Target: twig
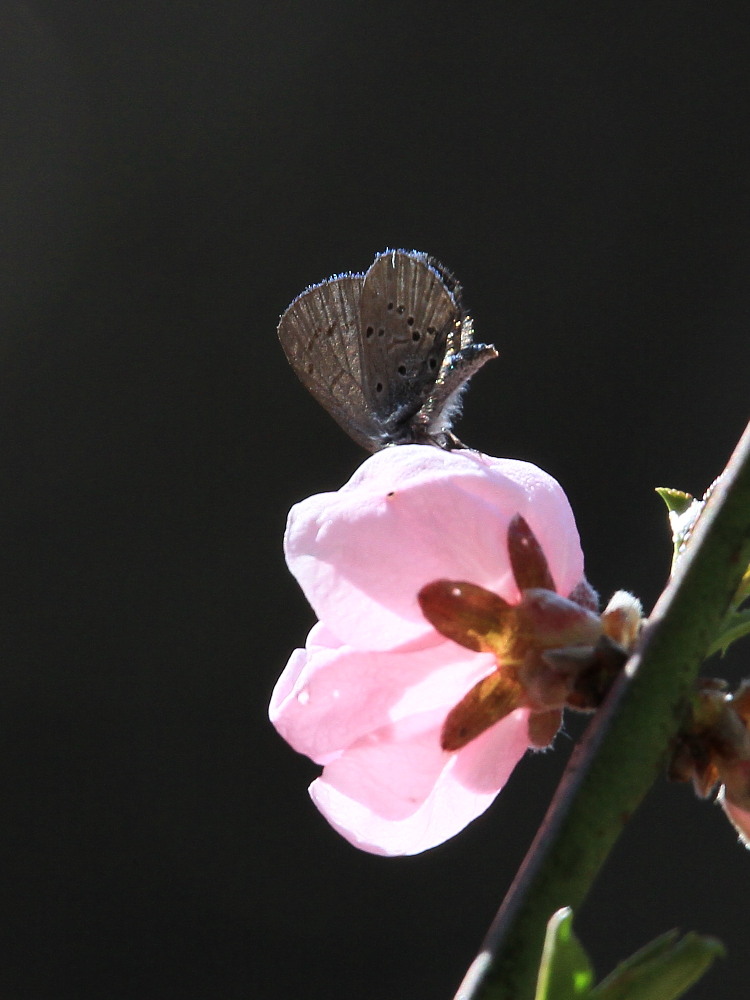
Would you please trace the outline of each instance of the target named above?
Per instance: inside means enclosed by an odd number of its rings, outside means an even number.
[[[546,923],[553,912],[563,906],[578,908],[626,822],[642,800],[662,768],[669,745],[689,702],[700,665],[750,560],[750,423],[703,510],[687,551],[654,608],[641,642],[571,758],[541,827],[454,1000],[532,1000]]]

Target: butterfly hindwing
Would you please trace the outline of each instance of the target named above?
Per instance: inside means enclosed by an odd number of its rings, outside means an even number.
[[[366,420],[353,426],[349,416],[352,412],[366,413],[363,391],[360,349],[360,317],[359,308],[364,275],[340,275],[307,289],[294,300],[281,317],[278,329],[278,335],[288,360],[302,383],[314,397],[360,445],[370,450],[378,430],[374,423]]]

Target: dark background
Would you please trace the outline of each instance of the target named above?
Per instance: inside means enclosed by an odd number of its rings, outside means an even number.
[[[3,102],[0,375],[4,630],[0,732],[1,897],[0,995],[6,1000],[299,997],[315,1000],[450,997],[464,973],[544,811],[572,740],[523,762],[492,809],[457,839],[419,858],[387,860],[356,852],[321,821],[304,791],[317,769],[286,746],[266,722],[267,698],[291,648],[302,643],[313,616],[283,562],[280,537],[291,502],[343,484],[364,456],[296,382],[275,339],[277,316],[304,286],[343,269],[363,270],[384,246],[415,247],[438,256],[460,277],[481,338],[496,342],[503,356],[476,377],[458,433],[477,449],[535,461],[563,482],[576,512],[591,581],[605,594],[627,586],[651,606],[668,575],[670,547],[658,484],[701,492],[720,471],[748,417],[749,136],[746,4],[662,3],[339,3],[7,1],[0,12],[0,91]],[[731,951],[691,997],[746,995],[749,860],[717,807],[696,801],[688,788],[660,782],[628,827],[580,915],[579,930],[601,971],[672,925],[717,934]],[[738,679],[747,668],[737,655],[712,669]]]

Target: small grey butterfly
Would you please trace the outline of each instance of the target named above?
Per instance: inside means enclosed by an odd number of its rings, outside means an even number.
[[[460,396],[470,377],[486,362],[498,356],[494,346],[474,343],[472,321],[462,307],[460,286],[447,269],[426,254],[414,251],[388,250],[378,255],[366,273],[342,274],[306,289],[292,302],[280,319],[277,333],[290,364],[305,387],[355,441],[371,452],[392,444],[421,443],[447,448],[463,446],[451,432],[452,421],[460,409]]]

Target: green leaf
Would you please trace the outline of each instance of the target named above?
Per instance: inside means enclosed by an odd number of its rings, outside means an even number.
[[[689,509],[694,499],[691,494],[671,488],[656,488],[655,491],[662,499],[665,503],[669,512],[673,511],[679,515]]]
[[[654,491],[664,500],[669,512],[669,519],[673,540],[673,549],[672,572],[685,551],[698,517],[705,506],[705,502],[714,487],[711,487],[702,501],[697,500],[688,493],[670,488],[658,488]],[[746,635],[750,634],[750,611],[739,612],[739,608],[750,596],[750,565],[740,582],[731,604],[706,655],[707,657],[717,652],[724,655],[731,644]]]
[[[705,500],[696,500],[691,494],[668,488],[657,488],[655,492],[663,499],[668,509],[668,516],[673,542],[672,573],[674,573],[677,562],[684,553],[688,541],[696,524],[697,520],[705,505]]]
[[[571,908],[563,908],[555,912],[548,922],[537,984],[535,1000],[586,1000],[589,996],[593,978],[593,971],[587,956],[573,932],[572,925],[573,917]]]
[[[735,594],[734,601],[734,607],[736,608],[740,606],[746,599],[750,598],[750,565],[745,573]]]
[[[698,980],[717,957],[725,956],[724,946],[716,939],[690,932],[678,941],[679,931],[673,930],[654,940],[621,964],[589,993],[589,1000],[676,1000],[684,994],[690,986]]]
[[[655,939],[624,961],[598,985],[592,988],[593,972],[589,959],[573,931],[573,914],[569,907],[557,911],[548,922],[537,984],[535,1000],[677,1000],[700,978],[716,958],[725,956],[725,949],[718,940],[691,932],[680,938],[677,930],[670,931]]]
[[[750,633],[750,608],[744,611],[728,613],[722,622],[716,638],[705,655],[709,656],[719,651],[723,656],[731,644]]]

